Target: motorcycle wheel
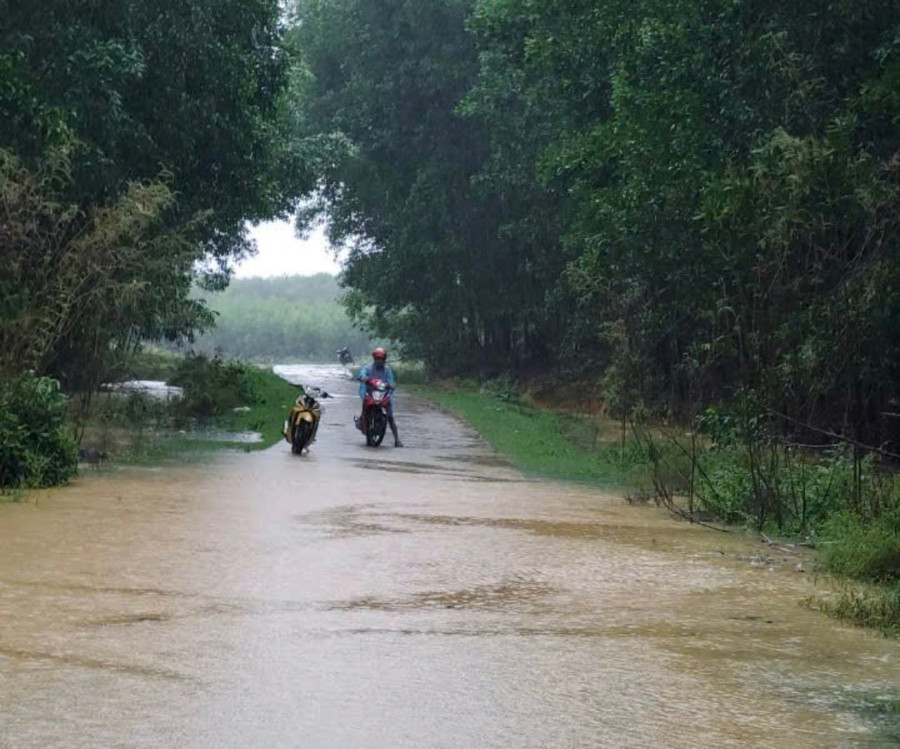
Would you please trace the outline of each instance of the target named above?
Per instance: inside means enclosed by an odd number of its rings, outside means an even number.
[[[296,455],[302,455],[303,449],[307,447],[312,431],[312,425],[306,421],[301,421],[294,429],[292,444],[292,453]]]
[[[381,410],[376,410],[369,416],[369,427],[366,436],[368,446],[375,447],[380,445],[385,435],[387,424],[387,420],[385,415]]]

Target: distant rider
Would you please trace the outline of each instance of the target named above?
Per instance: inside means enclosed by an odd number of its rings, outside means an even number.
[[[357,379],[361,381],[359,393],[364,405],[366,392],[366,385],[370,379],[377,379],[385,382],[392,391],[395,386],[395,378],[392,370],[386,363],[387,353],[383,348],[379,347],[372,352],[373,360],[372,364],[363,367],[360,371]],[[395,447],[404,447],[399,438],[393,412],[393,397],[389,405],[388,422],[394,438]],[[360,427],[364,423],[365,409],[363,404],[363,411],[357,422]]]

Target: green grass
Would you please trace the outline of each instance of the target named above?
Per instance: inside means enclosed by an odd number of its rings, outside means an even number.
[[[428,381],[428,376],[424,367],[421,363],[413,361],[400,361],[390,365],[394,372],[398,383],[404,386],[426,384]]]
[[[644,460],[636,445],[628,439],[622,446],[615,425],[588,417],[580,417],[541,410],[519,402],[504,393],[496,394],[464,387],[447,389],[427,385],[414,387],[416,392],[466,421],[494,448],[525,473],[540,477],[589,483],[609,487],[639,484],[644,473]]]
[[[181,357],[177,354],[167,350],[153,346],[147,346],[132,355],[123,367],[122,376],[135,379],[166,381],[171,378],[176,370],[178,362]]]
[[[297,388],[269,370],[258,369],[253,376],[253,383],[257,396],[257,402],[249,405],[249,411],[230,411],[215,421],[216,427],[225,431],[234,432],[255,431],[261,435],[262,441],[255,443],[240,444],[241,449],[259,450],[267,448],[283,439],[282,430],[284,421],[299,392]]]

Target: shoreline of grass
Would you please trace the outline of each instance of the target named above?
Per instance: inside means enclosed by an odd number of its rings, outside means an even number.
[[[474,384],[454,385],[426,383],[411,388],[418,394],[467,423],[485,440],[522,472],[538,478],[585,483],[608,489],[619,489],[625,497],[632,489],[643,495],[647,487],[651,468],[639,445],[626,437],[623,441],[619,425],[587,417],[582,418],[533,406],[519,401],[511,389],[481,388]],[[888,581],[880,583],[860,580],[833,570],[827,577],[834,589],[831,595],[821,595],[804,602],[808,607],[822,612],[832,618],[875,630],[887,636],[900,637],[900,582]],[[818,550],[817,557],[824,568],[828,552]],[[747,530],[735,525],[734,531]]]
[[[471,426],[494,448],[525,474],[535,477],[589,484],[607,488],[622,488],[629,484],[640,485],[644,482],[646,464],[639,452],[639,446],[629,439],[622,440],[618,425],[537,408],[493,392],[463,388],[439,387],[433,384],[417,384],[410,389],[439,407],[459,417]]]

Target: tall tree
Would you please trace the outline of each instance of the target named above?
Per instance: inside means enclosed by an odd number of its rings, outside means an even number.
[[[833,3],[824,13],[819,3],[654,2],[560,3],[541,0],[480,0],[471,23],[483,52],[475,110],[492,112],[511,98],[521,106],[504,108],[511,118],[546,123],[529,164],[569,198],[563,242],[577,258],[565,272],[560,289],[571,310],[569,350],[573,362],[610,373],[653,405],[668,410],[695,397],[709,399],[737,385],[771,384],[797,344],[799,327],[796,311],[839,293],[832,280],[855,275],[859,256],[847,253],[833,274],[817,264],[799,263],[810,240],[800,232],[800,216],[777,202],[793,194],[794,211],[808,210],[810,225],[833,227],[814,241],[837,247],[855,233],[863,244],[883,246],[892,235],[883,218],[891,215],[890,160],[898,145],[887,81],[896,81],[897,4]],[[722,221],[745,240],[722,242]],[[809,198],[801,204],[789,185],[800,185]],[[810,277],[801,294],[796,279]],[[815,328],[827,337],[824,317]]]
[[[829,426],[868,419],[898,393],[890,331],[896,319],[897,107],[899,5],[889,0],[781,3],[726,0],[629,1],[481,0],[414,5],[400,0],[301,0],[296,7],[308,76],[306,126],[331,148],[321,196],[335,236],[356,243],[345,276],[358,312],[367,311],[434,365],[476,369],[491,357],[502,366],[556,352],[583,375],[602,377],[608,396],[674,416],[746,386],[771,406]]]
[[[460,105],[474,78],[477,62],[473,39],[464,26],[471,5],[465,0],[416,3],[405,0],[301,0],[297,5],[299,45],[309,70],[308,104],[310,133],[341,133],[346,142],[324,173],[318,209],[328,214],[333,241],[353,243],[343,280],[351,287],[351,307],[358,315],[368,315],[378,332],[402,339],[410,351],[438,369],[486,369],[507,367],[541,353],[546,335],[541,262],[506,231],[511,207],[522,200],[511,192],[504,196],[490,180],[477,180],[489,156],[489,139],[482,121],[461,115]]]
[[[198,236],[214,256],[223,259],[248,247],[243,231],[244,221],[262,219],[286,211],[297,194],[310,187],[304,165],[290,150],[286,131],[280,127],[287,105],[282,101],[290,62],[281,42],[282,31],[277,0],[167,0],[150,4],[133,0],[78,0],[63,4],[50,0],[23,3],[1,0],[0,9],[0,146],[15,151],[28,167],[51,145],[68,149],[73,176],[66,194],[77,204],[110,202],[125,191],[130,182],[164,177],[178,197],[173,220],[180,222],[204,212],[203,232]]]
[[[187,297],[198,266],[212,285],[226,282],[231,261],[252,249],[245,222],[287,214],[297,197],[313,185],[302,144],[290,138],[298,108],[289,94],[291,60],[281,42],[283,32],[278,0],[163,0],[155,4],[130,0],[36,0],[26,3],[0,0],[0,144],[3,160],[0,189],[22,199],[7,206],[0,229],[0,296],[5,299],[0,327],[15,338],[42,329],[40,366],[77,386],[88,362],[101,363],[119,346],[131,347],[145,337],[185,337],[209,322],[209,315]],[[49,325],[31,326],[37,301],[50,296],[58,313],[70,315],[55,322],[57,335],[48,335]],[[80,290],[66,306],[51,290],[64,275],[66,286]],[[99,294],[107,301],[92,308]]]

